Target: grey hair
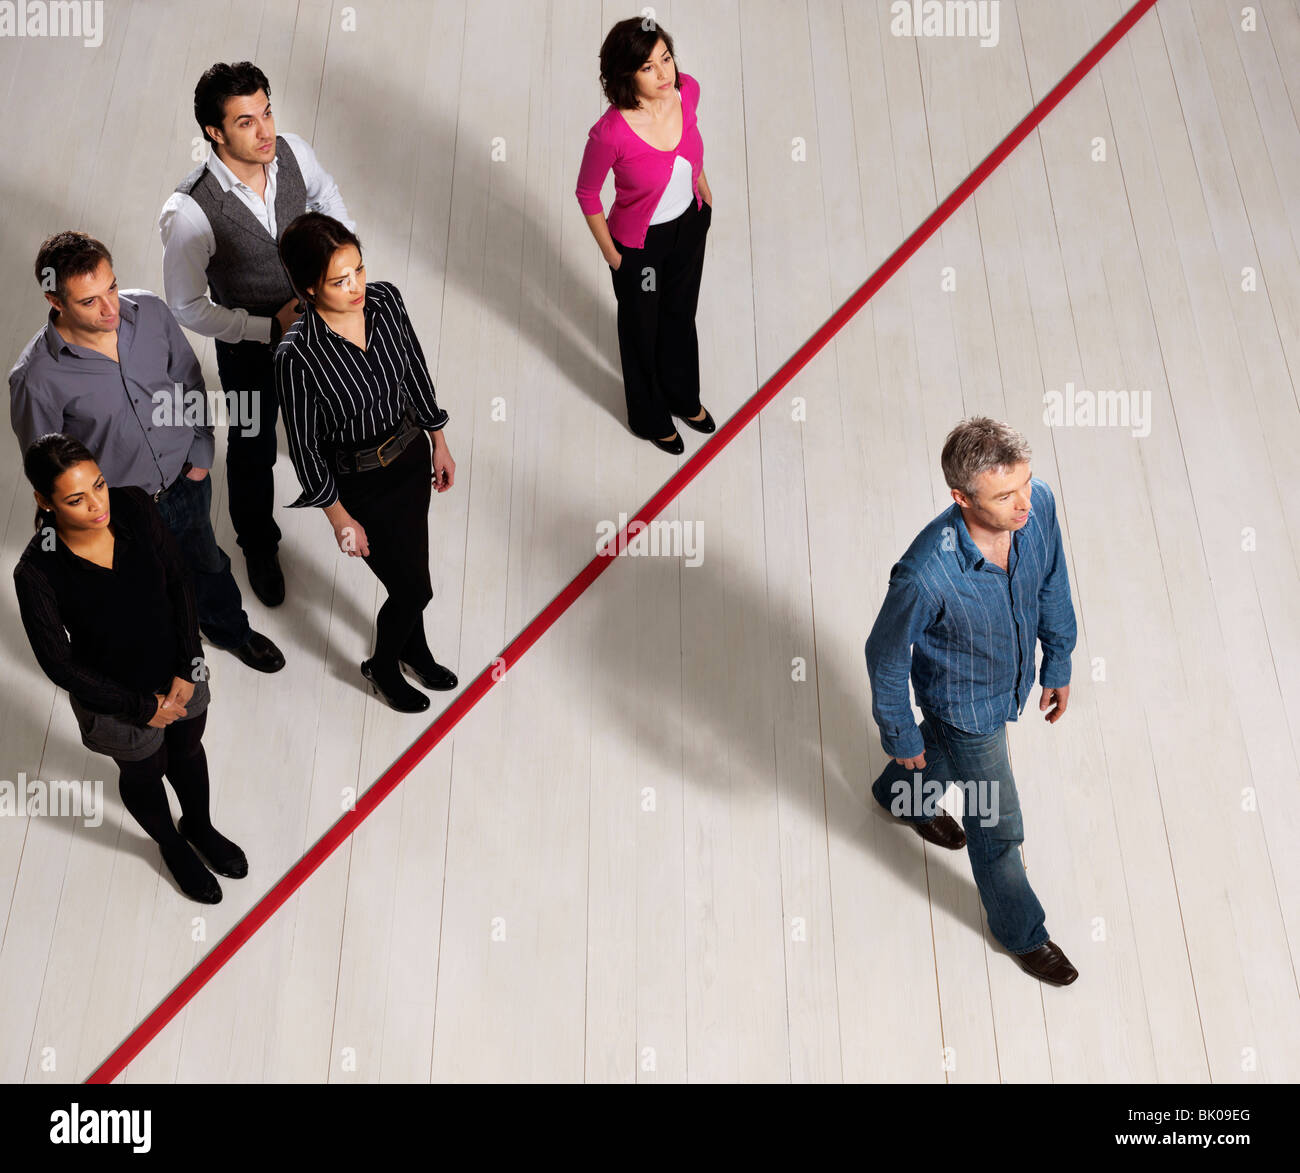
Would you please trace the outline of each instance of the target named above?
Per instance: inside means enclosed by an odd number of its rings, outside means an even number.
[[[981,416],[963,420],[948,434],[942,451],[941,464],[947,486],[973,499],[976,495],[973,489],[975,480],[985,471],[1010,467],[1030,460],[1031,450],[1025,437],[1006,423]]]

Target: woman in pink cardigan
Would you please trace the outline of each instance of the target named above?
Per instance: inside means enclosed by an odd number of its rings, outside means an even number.
[[[681,454],[685,447],[673,424],[674,415],[699,432],[713,433],[715,422],[701,404],[695,315],[713,199],[702,168],[703,146],[695,118],[700,89],[696,79],[675,69],[672,38],[653,22],[631,17],[613,26],[600,49],[601,84],[611,105],[590,130],[576,189],[577,198],[609,267],[618,304],[618,335],[630,430],[670,454]],[[599,193],[612,166],[615,179],[615,199],[607,223]]]

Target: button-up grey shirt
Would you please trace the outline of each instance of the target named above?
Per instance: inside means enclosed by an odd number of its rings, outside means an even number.
[[[60,431],[81,441],[91,451],[111,486],[137,486],[152,494],[176,481],[187,461],[195,468],[211,468],[214,452],[213,432],[200,365],[183,332],[162,298],[146,290],[126,290],[119,293],[118,362],[92,349],[68,343],[53,325],[58,311],[51,310],[46,326],[29,342],[9,375],[12,425],[23,453],[42,434]]]

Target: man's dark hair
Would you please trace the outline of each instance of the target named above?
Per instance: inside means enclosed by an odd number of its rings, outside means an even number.
[[[636,73],[651,57],[658,41],[662,39],[671,57],[676,62],[672,36],[651,18],[634,17],[619,22],[610,29],[600,49],[600,81],[606,97],[612,105],[620,109],[637,109],[640,103],[635,80]],[[676,71],[675,88],[681,89],[680,71]]]
[[[111,254],[103,243],[83,232],[65,229],[48,237],[39,248],[34,268],[36,279],[43,291],[53,293],[61,299],[67,299],[66,283],[69,278],[93,273],[104,259],[112,264]]]
[[[308,287],[318,287],[325,279],[334,253],[341,247],[352,245],[361,253],[361,244],[358,237],[338,220],[319,212],[306,212],[293,220],[284,230],[279,243],[279,255],[298,296],[313,305],[316,298],[307,292]]]
[[[226,103],[230,98],[253,95],[262,89],[269,100],[271,92],[268,80],[263,72],[250,61],[231,63],[216,63],[206,70],[195,87],[194,98],[194,114],[204,138],[211,144],[215,145],[206,128],[210,126],[222,127],[224,120]]]

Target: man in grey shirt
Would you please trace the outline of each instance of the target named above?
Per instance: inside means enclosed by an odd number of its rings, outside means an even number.
[[[213,431],[200,364],[164,301],[144,289],[119,292],[108,248],[83,232],[65,231],[48,238],[40,247],[34,270],[51,308],[46,325],[30,341],[10,373],[11,422],[22,452],[45,433],[60,432],[80,440],[94,454],[109,485],[137,486],[150,493],[183,552],[194,583],[201,630],[210,643],[231,651],[256,671],[275,672],[284,666],[283,655],[269,639],[251,629],[227,556],[217,544],[210,520],[211,484],[208,474],[214,453]]]

